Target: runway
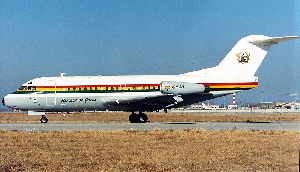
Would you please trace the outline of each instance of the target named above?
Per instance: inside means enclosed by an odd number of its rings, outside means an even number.
[[[98,131],[103,130],[143,130],[141,131],[158,129],[167,130],[175,130],[194,129],[217,130],[281,130],[279,131],[290,130],[299,131],[300,121],[293,121],[291,122],[191,122],[187,123],[183,122],[179,122],[151,123],[151,122],[143,124],[144,123],[131,123],[127,122],[115,123],[49,123],[45,124],[37,123],[0,123],[0,130],[11,130],[34,131],[57,131],[72,130],[77,131],[90,130],[94,130]]]

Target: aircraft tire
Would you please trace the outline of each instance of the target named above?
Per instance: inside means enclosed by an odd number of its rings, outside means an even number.
[[[142,113],[140,114],[139,115],[139,122],[142,123],[146,123],[148,120],[148,118],[146,114]]]
[[[42,116],[42,118],[40,120],[41,123],[47,123],[48,122],[48,118],[47,118],[44,116]]]
[[[132,123],[145,123],[149,120],[148,119],[147,115],[143,113],[139,114],[132,113],[129,117],[129,122]]]
[[[129,122],[132,123],[138,123],[138,115],[134,113],[132,113],[129,117]]]

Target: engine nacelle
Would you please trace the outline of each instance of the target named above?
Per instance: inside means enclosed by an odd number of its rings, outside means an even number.
[[[198,84],[194,83],[185,82],[167,81],[163,81],[161,84],[161,92],[165,94],[181,95],[188,94],[206,93],[208,93],[210,90],[209,86],[207,85]]]

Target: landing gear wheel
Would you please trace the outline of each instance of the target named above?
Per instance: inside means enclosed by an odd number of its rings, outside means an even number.
[[[139,122],[142,123],[146,123],[148,119],[147,115],[143,113],[139,114]]]
[[[132,113],[129,117],[130,124],[131,123],[146,123],[148,120],[148,118],[146,114],[142,113],[138,114]]]
[[[134,113],[132,113],[129,117],[130,124],[131,123],[137,123],[138,119],[138,115]]]
[[[41,119],[40,118],[41,123],[47,123],[48,122],[48,118],[45,118],[47,117],[43,115]]]

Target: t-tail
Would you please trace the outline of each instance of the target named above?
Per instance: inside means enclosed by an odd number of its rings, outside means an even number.
[[[238,41],[238,42],[220,63],[218,66],[206,69],[190,72],[181,75],[196,75],[219,76],[234,76],[241,77],[254,76],[255,72],[256,72],[267,53],[267,52],[272,45],[280,43],[289,40],[299,38],[298,36],[273,37],[261,35],[251,35],[246,37],[245,37]]]

